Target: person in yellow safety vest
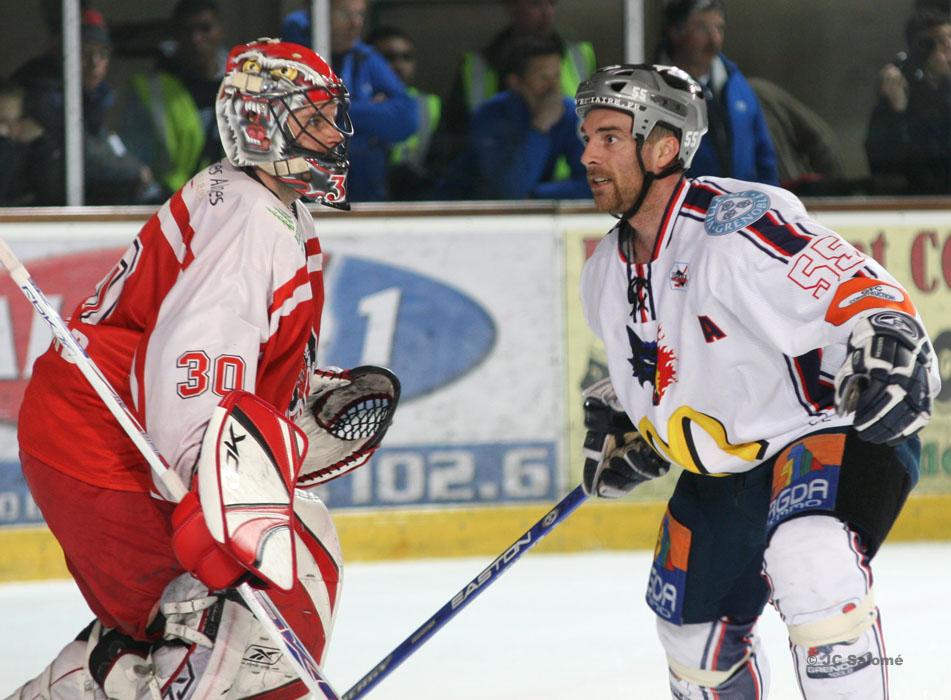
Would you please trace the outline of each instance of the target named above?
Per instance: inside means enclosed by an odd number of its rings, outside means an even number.
[[[226,57],[218,4],[215,0],[179,0],[174,9],[171,21],[175,34],[175,50],[169,55],[163,55],[155,70],[139,73],[131,78],[125,99],[122,137],[129,150],[149,166],[168,195],[176,191],[203,167],[219,159],[223,154],[217,130],[215,111],[215,99],[223,74]]]
[[[555,9],[556,0],[502,0],[510,20],[509,25],[479,51],[470,51],[463,54],[454,82],[444,107],[437,157],[441,163],[448,162],[464,146],[471,114],[485,101],[505,88],[500,79],[501,65],[513,42],[523,37],[532,36],[541,39],[554,38],[561,48],[561,88],[564,95],[573,98],[579,83],[593,73],[597,67],[594,49],[591,43],[584,41],[570,42],[561,37],[554,29]]]
[[[434,179],[427,161],[433,137],[441,118],[442,102],[439,96],[421,91],[414,86],[417,62],[415,42],[407,33],[396,27],[385,26],[376,28],[368,37],[366,41],[380,52],[393,70],[407,86],[407,91],[416,103],[420,126],[411,136],[398,143],[394,144],[390,152],[388,172],[388,183],[390,198],[395,200],[410,201],[428,199]]]

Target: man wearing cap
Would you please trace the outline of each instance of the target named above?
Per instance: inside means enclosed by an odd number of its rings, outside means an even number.
[[[112,44],[104,17],[98,10],[87,8],[82,12],[81,37],[81,59],[83,106],[83,132],[85,204],[128,204],[149,201],[155,190],[151,171],[137,158],[129,153],[120,138],[106,127],[107,115],[115,104],[115,93],[106,80],[111,56]],[[50,29],[57,37],[49,51],[27,63],[14,73],[12,80],[25,88],[25,112],[42,126],[53,143],[50,160],[42,165],[50,184],[46,189],[53,193],[47,204],[65,204],[64,152],[65,134],[62,42],[58,25],[51,24]]]

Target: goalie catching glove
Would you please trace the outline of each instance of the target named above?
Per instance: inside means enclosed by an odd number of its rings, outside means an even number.
[[[329,481],[365,464],[379,446],[393,418],[400,395],[400,384],[396,376],[385,368],[367,365],[347,370],[317,370],[312,382],[314,386],[302,414],[296,421],[307,437],[310,446],[303,464],[298,482],[299,487],[306,488]]]
[[[929,372],[932,360],[932,352],[924,329],[916,319],[908,314],[892,311],[882,311],[861,319],[854,328],[848,342],[846,360],[835,379],[836,406],[840,416],[855,411],[854,427],[859,437],[868,442],[894,445],[917,432],[930,421],[932,402],[929,386]]]
[[[636,430],[618,400],[608,376],[584,390],[584,420],[587,431],[583,449],[585,460],[583,472],[583,487],[586,493],[605,498],[615,498],[625,495],[641,483],[664,475],[668,472],[670,464],[655,453]]]

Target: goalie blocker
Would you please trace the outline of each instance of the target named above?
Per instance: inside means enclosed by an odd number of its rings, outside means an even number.
[[[381,442],[396,409],[400,388],[396,376],[381,367],[363,366],[347,371],[318,371],[315,381],[317,387],[308,400],[297,426],[263,400],[245,391],[230,392],[219,404],[208,423],[190,493],[178,505],[173,515],[175,554],[186,569],[212,589],[232,587],[248,572],[260,582],[284,591],[290,590],[297,579],[295,568],[294,507],[295,486],[310,487],[338,477],[366,463]]]

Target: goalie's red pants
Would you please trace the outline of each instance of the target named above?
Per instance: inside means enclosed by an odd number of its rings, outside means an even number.
[[[115,628],[140,640],[147,639],[145,629],[166,585],[184,571],[172,552],[170,517],[175,504],[156,500],[146,493],[109,490],[80,481],[58,471],[30,455],[20,452],[23,473],[35,501],[64,552],[67,566],[92,611],[105,626]]]

